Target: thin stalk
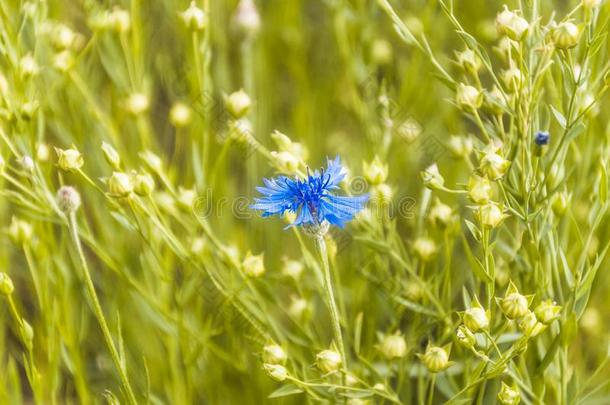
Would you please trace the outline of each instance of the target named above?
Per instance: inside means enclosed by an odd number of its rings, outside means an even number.
[[[343,367],[347,370],[347,362],[341,329],[339,313],[337,305],[335,300],[332,283],[331,273],[328,258],[327,246],[323,236],[316,236],[316,245],[321,259],[324,276],[324,286],[327,297],[327,305],[328,305],[332,320],[332,324],[335,340],[342,359]]]
[[[74,212],[69,215],[69,226],[72,238],[74,242],[82,267],[87,291],[92,304],[93,310],[101,329],[107,346],[109,350],[114,364],[118,372],[128,403],[134,405],[138,404],[132,389],[125,369],[122,364],[117,348],[116,348],[100,304],[90,273],[84,254],[78,232],[78,226]]]

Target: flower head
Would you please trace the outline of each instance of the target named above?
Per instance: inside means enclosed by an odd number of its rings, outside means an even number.
[[[368,199],[368,195],[352,196],[335,196],[331,191],[337,189],[339,184],[345,175],[344,169],[341,164],[339,157],[332,160],[327,160],[327,169],[321,169],[308,174],[306,178],[279,176],[272,179],[263,179],[264,187],[257,187],[257,189],[264,197],[255,199],[255,203],[250,208],[262,211],[264,217],[276,215],[282,216],[287,212],[297,213],[297,217],[291,226],[312,226],[317,227],[330,224],[342,227],[349,221],[363,208]]]

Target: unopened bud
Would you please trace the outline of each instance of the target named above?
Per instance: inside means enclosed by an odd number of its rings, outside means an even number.
[[[520,294],[515,285],[511,281],[507,290],[504,298],[497,300],[504,314],[507,318],[512,320],[521,318],[527,314],[529,310],[529,303],[527,298],[521,294]]]
[[[30,324],[24,319],[23,318],[20,327],[20,331],[23,342],[28,349],[31,350],[33,344],[34,332]]]
[[[555,319],[558,319],[561,311],[561,306],[557,305],[551,300],[545,300],[536,307],[534,312],[538,320],[544,324],[547,325],[551,324]]]
[[[388,173],[388,164],[383,164],[377,155],[371,163],[363,162],[363,172],[366,179],[368,181],[372,184],[375,185],[383,183],[387,179]]]
[[[490,202],[484,205],[480,205],[477,209],[476,214],[477,218],[483,226],[487,226],[491,228],[495,228],[499,226],[507,216],[503,209],[497,204],[493,202]]]
[[[251,100],[247,93],[242,89],[229,95],[225,97],[226,108],[233,118],[238,119],[244,117],[247,113],[251,106]]]
[[[237,28],[241,31],[247,34],[255,34],[259,30],[261,23],[259,14],[255,4],[253,0],[241,0],[238,5],[236,12],[234,16],[234,22]]]
[[[81,204],[81,199],[80,195],[76,189],[72,187],[68,186],[63,186],[57,191],[56,201],[60,210],[66,214],[70,214],[78,210]]]
[[[422,128],[420,124],[416,120],[412,118],[408,118],[408,119],[398,126],[396,130],[397,134],[408,143],[412,143],[420,136],[422,132]]]
[[[133,115],[138,115],[143,113],[149,109],[150,103],[148,98],[145,94],[141,93],[132,93],[128,98],[125,105],[128,112]]]
[[[460,325],[456,332],[456,337],[459,344],[468,349],[472,348],[476,342],[476,338],[471,330],[470,330],[464,325]]]
[[[270,364],[279,364],[284,365],[287,360],[287,356],[285,352],[282,347],[276,344],[266,345],[263,349],[262,357],[263,363]]]
[[[304,269],[303,264],[299,261],[293,260],[289,260],[285,258],[284,260],[284,264],[282,268],[282,274],[286,276],[291,277],[298,281]]]
[[[444,184],[444,178],[442,177],[436,164],[433,164],[427,168],[423,171],[421,175],[425,186],[433,190],[442,188]]]
[[[461,52],[456,53],[457,63],[466,71],[473,73],[475,73],[479,71],[481,67],[481,60],[472,49],[467,49]]]
[[[463,318],[464,325],[470,330],[475,333],[476,333],[489,327],[489,319],[487,313],[481,305],[476,297],[474,298],[471,308],[464,311]]]
[[[13,293],[14,290],[14,286],[12,281],[10,277],[6,273],[2,272],[0,272],[0,294],[6,295],[7,296]]]
[[[197,7],[195,1],[192,1],[189,7],[183,12],[182,12],[181,16],[187,27],[192,30],[197,31],[203,30],[207,24],[207,20],[205,12],[201,9]]]
[[[8,234],[11,240],[17,245],[21,245],[26,244],[30,242],[32,238],[33,232],[32,226],[27,222],[23,220],[13,217],[10,225],[8,229]]]
[[[109,144],[103,141],[101,148],[105,158],[108,163],[116,170],[120,169],[121,158],[117,151]]]
[[[130,195],[134,188],[133,180],[131,175],[121,172],[114,172],[108,180],[108,190],[110,195],[114,197],[120,198],[127,197]]]
[[[443,347],[433,346],[429,345],[423,355],[419,355],[423,363],[428,370],[433,373],[437,373],[442,371],[449,367],[451,364],[449,360],[450,345]]]
[[[448,226],[452,222],[453,218],[453,211],[451,207],[441,202],[437,199],[432,207],[428,216],[428,220],[435,226],[442,229]]]
[[[485,154],[481,160],[479,169],[485,175],[492,180],[497,180],[504,176],[510,166],[511,162],[507,160],[503,157],[497,153],[489,151],[489,152]]]
[[[333,350],[324,350],[316,355],[316,364],[319,370],[326,374],[336,372],[340,367],[342,363],[341,357],[339,353]]]
[[[406,341],[402,335],[397,333],[398,334],[387,335],[383,336],[379,348],[383,355],[389,360],[405,357],[407,350]]]
[[[192,119],[192,115],[191,110],[186,104],[180,102],[176,102],[172,107],[169,114],[170,121],[175,127],[179,128],[184,127],[189,125]]]
[[[461,83],[458,86],[456,93],[456,104],[461,108],[465,110],[474,110],[478,108],[482,105],[483,99],[483,94],[476,88],[472,86]]]
[[[250,252],[247,252],[246,256],[242,263],[242,267],[244,274],[250,277],[259,277],[263,275],[265,271],[264,263],[263,258],[264,254],[254,255]]]
[[[496,27],[499,33],[507,36],[516,41],[523,39],[525,36],[529,27],[528,22],[514,11],[510,11],[505,5],[504,10],[497,15],[496,20]]]
[[[280,382],[284,381],[288,377],[288,373],[286,368],[284,366],[276,364],[264,364],[263,366],[265,370],[270,377],[276,381]]]
[[[437,248],[436,243],[432,239],[425,237],[420,237],[415,240],[413,245],[413,249],[416,254],[421,260],[425,262],[430,260],[437,252]]]
[[[571,22],[567,21],[559,24],[552,32],[552,37],[553,43],[557,48],[565,50],[575,47],[578,43],[580,38],[580,31],[578,27]]]
[[[148,196],[154,191],[155,187],[155,182],[152,176],[147,173],[142,174],[135,175],[134,184],[134,192],[138,195],[143,197]]]
[[[502,405],[518,405],[520,401],[520,394],[517,388],[508,386],[506,383],[502,382],[501,388],[498,394],[498,399]]]
[[[475,203],[481,205],[486,204],[491,199],[492,191],[491,183],[489,179],[476,175],[472,175],[469,180],[468,187],[468,195],[471,200]]]
[[[55,147],[56,152],[58,156],[58,162],[57,164],[60,169],[67,172],[72,172],[77,170],[81,168],[84,164],[84,160],[82,154],[77,150],[73,148],[64,150]]]
[[[524,335],[530,337],[534,337],[540,334],[546,327],[546,325],[538,321],[538,320],[534,312],[529,311],[517,321],[517,325]]]

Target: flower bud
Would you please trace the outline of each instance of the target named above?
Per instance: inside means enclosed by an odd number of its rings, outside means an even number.
[[[51,39],[54,46],[59,49],[65,49],[73,47],[76,43],[78,41],[77,36],[70,28],[62,24],[58,24],[53,27],[51,34]]]
[[[542,323],[546,325],[551,324],[554,320],[559,318],[559,315],[561,311],[561,306],[557,305],[551,300],[545,300],[536,307],[534,312],[538,320]]]
[[[564,215],[568,208],[570,201],[570,195],[565,191],[556,194],[552,197],[551,206],[556,216],[560,217]]]
[[[150,170],[154,173],[162,173],[163,169],[162,161],[160,157],[151,151],[147,150],[148,151],[141,152],[139,155],[142,160],[149,170]]]
[[[45,143],[38,143],[36,146],[36,157],[37,161],[43,162],[47,162],[49,159],[49,148],[47,144]],[[1,169],[1,164],[0,166],[0,171]]]
[[[270,364],[276,364],[285,365],[287,360],[287,356],[285,352],[282,347],[276,344],[266,345],[263,349],[262,357],[263,363]]]
[[[204,238],[198,237],[196,238],[195,238],[191,241],[190,250],[191,253],[196,256],[201,255],[206,247],[206,243]]]
[[[125,105],[128,112],[134,116],[139,115],[145,112],[149,109],[150,105],[149,98],[145,94],[141,93],[132,93],[128,98]]]
[[[464,325],[460,325],[456,332],[456,336],[457,340],[464,348],[471,349],[476,343],[476,339],[473,333]]]
[[[466,71],[473,73],[479,72],[482,64],[480,59],[472,49],[467,49],[461,52],[456,53],[457,63],[460,66]]]
[[[491,199],[492,189],[490,180],[486,178],[478,176],[473,174],[469,179],[468,188],[468,195],[471,200],[475,203],[481,205],[486,204]]]
[[[134,192],[141,197],[145,197],[150,195],[154,191],[155,187],[155,182],[152,176],[147,173],[142,174],[135,175],[134,184]]]
[[[420,136],[422,132],[422,128],[420,124],[413,118],[409,118],[399,125],[396,130],[398,136],[399,136],[403,139],[408,143],[412,143]]]
[[[294,278],[295,280],[299,280],[304,268],[303,264],[299,261],[291,260],[284,258],[284,264],[281,271],[283,275]]]
[[[276,364],[264,364],[263,366],[265,370],[270,377],[276,381],[280,382],[284,381],[288,377],[288,373],[286,368],[284,366]]]
[[[453,218],[453,211],[451,207],[442,203],[437,198],[435,202],[430,211],[428,216],[428,220],[435,226],[442,229],[448,226],[452,222]]]
[[[392,200],[394,193],[392,187],[387,184],[383,183],[384,184],[375,185],[371,191],[371,201],[379,206],[387,206]]]
[[[26,244],[30,242],[32,238],[33,232],[32,226],[27,222],[16,217],[12,217],[11,223],[8,229],[8,234],[11,240],[17,245],[21,245]]]
[[[402,335],[397,333],[398,334],[386,335],[384,336],[380,344],[379,348],[383,355],[389,360],[405,357],[407,350],[406,341]]]
[[[177,128],[188,126],[191,122],[192,118],[192,113],[190,107],[185,104],[181,102],[176,102],[172,107],[169,114],[170,123]]]
[[[307,313],[309,309],[309,305],[306,299],[295,296],[291,297],[291,302],[288,308],[288,313],[293,317],[298,320],[302,320]]]
[[[192,1],[190,5],[181,15],[184,22],[188,28],[194,31],[199,31],[205,28],[207,24],[207,20],[205,12],[201,9],[196,6],[196,2]]]
[[[363,172],[366,179],[368,181],[372,184],[375,185],[383,183],[387,179],[388,173],[388,164],[383,164],[377,155],[371,163],[363,162]]]
[[[316,355],[316,364],[319,370],[326,374],[332,373],[338,371],[342,363],[342,359],[339,353],[333,350],[324,350]]]
[[[373,43],[371,49],[371,58],[372,62],[376,65],[386,65],[392,63],[393,54],[392,45],[388,41],[381,39],[376,39]]]
[[[30,324],[24,319],[23,318],[20,327],[20,331],[23,342],[26,347],[30,350],[32,349],[34,334],[34,332]]]
[[[456,93],[456,103],[460,109],[461,108],[465,110],[473,110],[478,108],[482,105],[483,99],[483,94],[476,88],[472,86],[459,83]]]
[[[31,54],[27,54],[20,60],[19,64],[19,68],[21,77],[25,78],[37,75],[40,69],[35,59]]]
[[[242,263],[242,267],[243,271],[247,276],[252,277],[259,277],[263,275],[265,271],[264,263],[263,258],[264,254],[254,255],[248,251]]]
[[[53,66],[61,72],[66,72],[71,69],[74,63],[74,58],[72,52],[68,50],[64,50],[57,53],[53,56]]]
[[[119,33],[127,32],[131,26],[131,19],[130,14],[128,11],[117,6],[115,6],[112,11],[108,15],[108,20],[110,27]]]
[[[290,174],[295,174],[299,167],[299,160],[293,155],[289,152],[282,152],[272,151],[271,154],[272,162],[278,171],[283,173]]]
[[[57,164],[60,169],[67,172],[72,172],[77,170],[81,168],[84,164],[84,160],[81,153],[77,150],[73,148],[64,150],[55,147],[56,152],[58,156],[58,162]]]
[[[76,189],[72,187],[68,186],[63,186],[57,191],[56,201],[58,206],[60,210],[66,214],[70,214],[78,210],[81,204],[81,199],[80,195]]]
[[[567,21],[559,24],[552,32],[552,37],[553,43],[557,48],[565,50],[575,47],[578,43],[580,38],[580,31],[578,27],[571,22]]]
[[[10,277],[6,273],[2,272],[0,272],[0,294],[7,296],[13,293],[14,289],[14,286],[12,281]]]
[[[429,371],[433,373],[437,373],[442,371],[449,367],[451,364],[449,360],[450,345],[443,347],[428,345],[428,346],[424,354],[419,356],[423,363]]]
[[[121,159],[118,153],[109,143],[103,142],[101,147],[106,161],[116,170],[119,170],[120,168]]]
[[[499,226],[507,216],[502,208],[497,204],[493,202],[488,203],[477,208],[476,214],[477,218],[481,223],[482,225],[487,226],[491,228],[495,228]]]
[[[523,39],[529,27],[529,25],[527,21],[516,13],[510,10],[504,5],[504,10],[497,15],[496,20],[496,28],[501,35],[506,35],[515,41]]]
[[[542,131],[538,131],[535,135],[534,140],[536,145],[541,147],[544,146],[548,145],[550,139],[550,135],[548,132]]]
[[[111,196],[120,198],[129,196],[133,190],[134,187],[131,175],[121,172],[117,172],[115,171],[108,180],[108,191]]]
[[[420,301],[423,297],[425,292],[423,287],[420,282],[412,281],[408,281],[405,286],[405,291],[404,293],[407,299],[411,301],[416,302]]]
[[[233,20],[236,27],[245,34],[256,34],[260,28],[261,23],[259,13],[253,0],[241,0],[238,5]]]
[[[518,405],[520,401],[520,394],[516,387],[512,387],[512,388],[503,382],[502,383],[501,388],[498,394],[498,399],[502,405]]]
[[[240,119],[246,115],[251,106],[251,100],[247,93],[241,88],[239,91],[231,93],[231,94],[225,97],[225,104],[228,111],[234,119]]]
[[[449,137],[448,144],[448,148],[450,152],[454,158],[467,158],[473,150],[473,143],[471,139],[467,137],[454,135]]]
[[[529,310],[529,303],[527,298],[519,293],[515,285],[511,281],[507,290],[504,298],[498,300],[500,307],[507,318],[512,320],[521,318],[527,314]]]
[[[507,110],[506,105],[506,99],[502,91],[497,87],[499,86],[494,85],[491,91],[486,91],[484,95],[485,96],[484,103],[484,108],[489,112],[497,115],[501,115]]]
[[[437,252],[437,248],[436,244],[432,239],[425,237],[420,237],[415,240],[413,245],[413,249],[416,254],[422,261],[426,262],[430,260]]]
[[[495,152],[491,152],[486,153],[481,160],[479,170],[489,178],[492,180],[497,180],[504,176],[510,166],[511,162],[505,159],[500,155]]]
[[[474,298],[471,308],[464,311],[463,318],[464,325],[471,331],[475,333],[488,328],[489,322],[488,315],[481,305],[476,297]]]
[[[520,69],[512,67],[502,72],[501,78],[506,88],[509,92],[517,92],[521,87],[523,80],[523,75]]]
[[[196,200],[198,196],[197,192],[194,188],[188,189],[183,187],[179,187],[178,192],[177,200],[179,207],[185,210],[192,210],[195,205]]]
[[[444,184],[444,179],[441,175],[438,168],[436,163],[430,166],[424,170],[421,174],[424,184],[428,188],[433,190],[442,188]]]
[[[517,325],[524,335],[530,337],[534,337],[541,333],[547,326],[539,322],[536,316],[533,311],[529,311],[517,321]]]
[[[30,173],[34,171],[35,165],[33,160],[30,156],[26,155],[24,155],[18,162],[22,169],[27,172]]]

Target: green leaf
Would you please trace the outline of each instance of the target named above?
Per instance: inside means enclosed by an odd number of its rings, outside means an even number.
[[[561,113],[551,105],[549,105],[550,108],[555,118],[561,127],[565,129],[567,124],[566,123],[566,119],[563,115],[562,113]]]
[[[284,397],[301,393],[304,391],[302,389],[293,384],[288,384],[281,387],[269,395],[268,398],[277,398]]]

